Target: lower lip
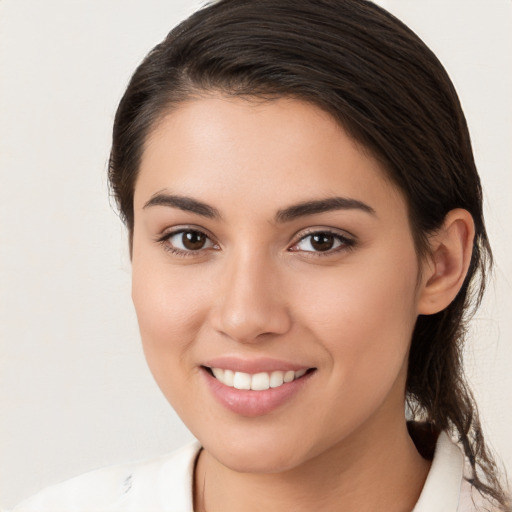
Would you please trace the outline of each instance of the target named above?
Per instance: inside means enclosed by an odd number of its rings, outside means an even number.
[[[314,372],[309,372],[303,376],[291,382],[286,383],[279,387],[261,391],[247,390],[241,390],[224,385],[203,368],[203,374],[210,390],[218,401],[225,407],[236,414],[249,417],[261,416],[269,413],[280,407],[292,399],[304,386],[307,383]]]

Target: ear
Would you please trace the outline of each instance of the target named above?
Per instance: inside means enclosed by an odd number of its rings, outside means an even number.
[[[472,253],[474,234],[474,224],[471,214],[465,209],[454,209],[447,214],[441,228],[430,237],[430,253],[423,264],[422,273],[421,288],[419,292],[418,313],[426,315],[433,314],[443,310],[453,301],[462,286],[470,264]]]

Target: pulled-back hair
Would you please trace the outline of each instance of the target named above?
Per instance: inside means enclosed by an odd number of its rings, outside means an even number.
[[[468,210],[476,224],[471,264],[461,290],[449,306],[438,314],[419,316],[412,336],[406,390],[408,403],[414,419],[425,422],[433,439],[439,431],[446,430],[457,436],[472,467],[472,485],[505,511],[507,506],[494,461],[484,441],[475,403],[464,377],[462,356],[467,320],[481,300],[492,258],[482,212],[482,191],[473,156],[467,125],[454,87],[439,60],[412,31],[385,10],[365,0],[220,0],[201,9],[170,32],[166,39],[152,50],[135,72],[121,101],[115,118],[109,175],[112,190],[131,237],[134,224],[133,198],[136,179],[146,139],[161,118],[182,102],[210,93],[269,99],[283,97],[297,98],[320,107],[338,121],[345,131],[377,158],[390,179],[399,187],[407,201],[410,222],[418,256],[423,257],[428,253],[428,236],[441,227],[447,213],[456,207]]]

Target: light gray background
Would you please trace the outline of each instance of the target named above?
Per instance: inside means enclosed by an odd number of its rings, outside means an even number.
[[[116,105],[136,64],[170,29],[201,3],[190,0],[0,0],[0,485],[0,506],[9,507],[42,487],[99,466],[157,455],[171,450],[191,439],[153,382],[143,359],[134,312],[130,300],[130,268],[124,231],[109,203],[106,176],[110,131]],[[480,406],[488,436],[508,467],[512,469],[512,346],[512,93],[512,1],[503,0],[381,0],[382,4],[413,28],[439,56],[455,82],[466,112],[485,189],[487,221],[496,256],[496,274],[484,306],[475,321],[465,362]]]

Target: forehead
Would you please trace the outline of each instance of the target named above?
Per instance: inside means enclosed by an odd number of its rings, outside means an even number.
[[[387,178],[381,164],[351,138],[331,116],[319,108],[301,100],[284,98],[267,101],[228,97],[217,95],[185,102],[162,119],[150,134],[145,145],[135,191],[135,209],[139,208],[152,195],[163,189],[232,207],[245,208],[250,204],[276,210],[286,203],[306,200],[313,196],[345,196],[376,204],[390,202],[403,205],[404,201],[400,192]]]

